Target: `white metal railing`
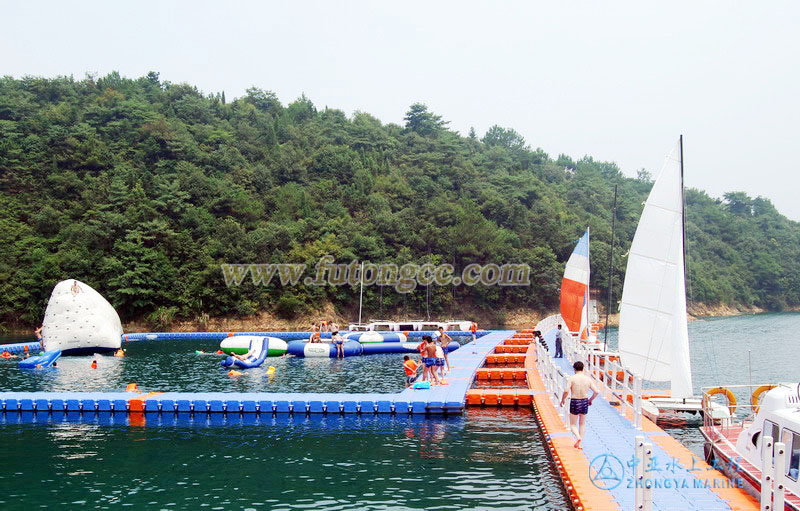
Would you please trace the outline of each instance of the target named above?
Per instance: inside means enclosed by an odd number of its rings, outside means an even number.
[[[734,449],[740,432],[746,430],[753,423],[759,407],[758,396],[779,384],[750,384],[746,385],[730,385],[723,387],[702,387],[702,404],[703,428],[714,449],[717,443],[727,443]],[[769,435],[761,437],[761,447],[760,510],[765,511],[779,511],[784,508],[786,475],[786,445]],[[724,394],[732,411],[731,419],[715,417],[712,399],[713,394]]]
[[[642,378],[621,366],[618,353],[597,350],[595,346],[583,343],[564,327],[562,331],[562,345],[564,356],[572,363],[579,361],[584,362],[584,372],[593,379],[600,391],[601,397],[613,403],[619,402],[619,412],[623,417],[629,412],[634,425],[638,430],[642,430]],[[567,405],[561,406],[561,398],[567,386],[569,375],[564,373],[555,363],[545,347],[536,342],[537,368],[555,408],[563,418],[566,427],[570,428],[569,409]],[[641,477],[641,488],[635,490],[635,510],[650,510],[652,506],[652,488],[646,488],[643,471]],[[564,323],[560,315],[553,315],[543,319],[536,325],[535,330],[545,333]],[[652,445],[644,442],[644,437],[636,437],[637,458],[641,460],[652,455]],[[645,463],[639,463],[644,468]]]
[[[602,397],[613,403],[619,403],[620,414],[624,416],[629,415],[637,429],[642,430],[642,378],[620,365],[618,353],[597,350],[595,345],[584,343],[566,329],[562,329],[562,346],[565,357],[572,363],[582,360],[585,372],[594,380],[601,392]],[[537,346],[537,364],[543,377],[550,381],[545,386],[551,394],[557,390],[559,393],[555,404],[568,420],[568,409],[564,411],[560,405],[560,397],[566,387],[566,381],[569,376],[560,370],[542,346]],[[546,332],[564,323],[560,315],[551,315],[536,324],[535,330]]]

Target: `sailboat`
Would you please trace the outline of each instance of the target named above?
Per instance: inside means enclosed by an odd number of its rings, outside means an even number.
[[[687,316],[685,280],[685,215],[683,175],[683,140],[681,136],[657,177],[645,204],[629,253],[620,309],[619,330],[619,352],[622,365],[647,381],[670,382],[670,389],[646,400],[643,411],[652,419],[657,419],[661,412],[701,412],[701,398],[693,395]],[[726,407],[714,408],[715,418],[727,412]]]
[[[560,313],[567,329],[578,338],[584,341],[597,342],[596,336],[591,335],[589,286],[590,276],[590,266],[589,249],[590,231],[589,227],[578,241],[566,265],[561,287],[560,300]]]

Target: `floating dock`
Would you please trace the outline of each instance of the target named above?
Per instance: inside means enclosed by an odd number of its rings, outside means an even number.
[[[528,385],[532,391],[537,420],[542,428],[551,453],[575,508],[581,510],[626,510],[644,509],[667,510],[759,510],[759,503],[738,486],[737,482],[711,467],[651,421],[641,418],[641,429],[637,429],[631,412],[605,389],[590,406],[582,449],[574,448],[575,438],[565,425],[564,413],[555,405],[562,397],[546,390],[543,376],[537,368],[537,345],[531,344],[528,350],[525,365],[528,370]],[[538,350],[549,358],[554,353],[555,323],[545,320],[536,328],[544,333],[550,351]],[[652,444],[648,465],[636,452],[636,437],[644,437],[645,442]],[[550,359],[563,376],[573,375],[572,363],[566,358]],[[650,502],[641,507],[636,498],[637,479],[641,488],[649,483]],[[638,463],[643,473],[643,479],[638,479],[634,470]]]
[[[495,347],[513,336],[514,331],[492,331],[452,353],[450,357],[451,370],[445,379],[446,384],[418,390],[409,388],[394,394],[364,393],[360,394],[312,393],[201,393],[151,392],[146,394],[125,392],[102,393],[96,392],[0,392],[0,410],[5,413],[0,418],[7,420],[10,414],[37,413],[93,414],[98,413],[159,414],[276,414],[459,414],[463,412],[467,392],[478,368],[483,365],[488,355],[494,352]]]

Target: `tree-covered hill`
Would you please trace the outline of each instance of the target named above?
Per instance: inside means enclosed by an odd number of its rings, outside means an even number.
[[[364,290],[367,315],[396,311],[419,316],[428,301],[433,315],[459,315],[462,306],[498,311],[517,306],[541,310],[556,308],[563,264],[586,225],[592,227],[593,286],[606,293],[614,184],[619,184],[615,295],[620,296],[626,253],[651,181],[645,171],[636,180],[623,176],[615,164],[550,156],[541,149],[533,150],[515,130],[494,126],[483,136],[461,136],[422,104],[411,105],[403,125],[384,124],[367,113],[318,108],[304,96],[285,106],[270,92],[252,87],[244,97],[226,103],[224,94],[204,94],[190,85],[161,82],[156,72],[132,81],[113,73],[102,78],[2,78],[0,90],[0,321],[37,323],[54,283],[67,277],[86,281],[107,296],[125,319],[244,315],[266,310],[288,317],[332,303],[341,310],[352,310],[359,291],[350,287],[224,285],[220,263],[305,263],[312,267],[326,253],[340,261],[449,263],[460,269],[472,262],[525,263],[531,266],[531,287],[431,287],[429,299],[424,287],[406,295],[378,285]],[[687,191],[690,290],[694,301],[775,308],[800,305],[800,226],[779,214],[768,200],[731,192],[720,202],[697,190]]]

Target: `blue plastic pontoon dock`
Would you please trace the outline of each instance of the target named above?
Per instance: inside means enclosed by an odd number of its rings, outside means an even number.
[[[148,394],[122,392],[0,392],[0,421],[19,421],[18,414],[63,413],[76,415],[114,412],[157,414],[185,413],[234,414],[317,414],[321,413],[336,414],[370,413],[391,414],[459,414],[463,412],[466,394],[472,383],[477,369],[482,366],[488,354],[493,353],[495,347],[513,335],[514,331],[492,331],[452,353],[449,359],[452,365],[451,371],[445,380],[447,385],[435,386],[430,389],[408,389],[392,394],[365,393],[355,394],[315,393],[207,393],[152,392]]]

